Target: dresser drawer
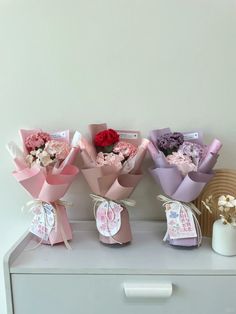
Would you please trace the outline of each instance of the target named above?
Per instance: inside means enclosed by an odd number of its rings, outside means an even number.
[[[232,276],[187,276],[177,275],[170,276],[160,275],[103,275],[33,274],[12,274],[13,300],[15,314],[67,314],[93,314],[97,313],[110,314],[119,314],[123,313],[132,314],[174,314],[178,313],[185,314],[211,314],[236,313],[235,290],[236,292],[236,278]]]

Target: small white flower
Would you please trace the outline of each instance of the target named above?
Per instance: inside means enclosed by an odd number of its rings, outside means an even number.
[[[213,201],[213,196],[211,195],[206,199],[206,203],[209,204]]]
[[[224,211],[224,207],[223,206],[219,206],[218,208],[220,211]]]
[[[51,164],[53,161],[50,156],[46,151],[42,151],[37,157],[38,157],[38,160],[37,160],[41,165],[45,167]]]
[[[222,209],[219,208],[223,207],[225,208],[224,210],[227,211],[231,208],[236,207],[236,200],[233,196],[229,195],[223,195],[219,197],[218,202],[219,210],[223,210]]]
[[[37,157],[37,158],[41,158],[40,157],[43,152],[43,150],[41,149],[39,149],[35,151],[30,152],[35,154],[33,155]]]
[[[227,212],[230,211],[231,208],[229,207],[219,206],[218,209],[223,212]]]
[[[30,152],[31,155],[35,157],[37,156],[37,152],[40,150],[34,150]]]
[[[30,167],[31,167],[34,161],[34,157],[33,156],[29,154],[29,155],[26,156],[25,160],[29,168]]]

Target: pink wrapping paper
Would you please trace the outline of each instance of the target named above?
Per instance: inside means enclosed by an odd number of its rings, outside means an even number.
[[[95,162],[96,156],[96,150],[93,144],[85,139],[82,139],[81,147],[81,155],[84,165],[81,170],[85,178],[93,193],[115,201],[116,201],[128,198],[132,193],[142,177],[141,168],[142,162],[144,158],[149,141],[145,139],[141,140],[140,138],[137,139],[122,139],[122,141],[127,141],[137,146],[139,150],[133,160],[129,160],[129,165],[118,170],[115,166],[110,166],[106,165],[102,166],[96,166]],[[125,207],[121,214],[122,220],[122,225],[120,230],[113,238],[117,241],[123,243],[131,241],[131,232],[129,224],[129,218],[127,209]],[[96,124],[89,127],[92,138],[99,132],[107,129],[107,124]],[[105,243],[117,243],[110,238],[101,236],[100,235],[100,240]],[[122,132],[126,132],[130,133],[130,131],[119,131]]]
[[[64,232],[64,235],[67,241],[70,240],[72,240],[72,231],[68,219],[65,206],[63,205],[57,205],[56,208],[57,214],[57,218],[58,220],[56,228],[52,229],[51,233],[50,231],[49,240],[47,241],[43,241],[44,244],[48,244],[55,245],[53,244],[64,242],[64,240],[62,232]],[[62,225],[64,229],[60,230],[60,228]]]
[[[84,166],[81,170],[93,193],[116,200],[127,198],[129,197],[135,188],[142,177],[141,170],[141,165],[145,155],[147,147],[148,141],[144,139],[143,141],[139,139],[138,140],[128,140],[132,143],[139,146],[138,157],[135,163],[135,173],[122,173],[122,169],[118,171],[116,167],[106,165],[98,168],[95,164],[94,152],[92,156],[90,152],[96,151],[93,144],[88,142],[83,141],[83,146],[81,149],[81,156],[84,162]],[[106,124],[100,124],[96,125],[90,125],[89,127],[93,138],[96,133],[101,131],[107,129]],[[122,131],[125,132],[130,132],[128,131]]]
[[[46,202],[52,202],[57,200],[63,197],[66,193],[70,185],[79,171],[78,168],[72,165],[66,166],[61,174],[54,175],[49,173],[50,174],[45,174],[45,170],[37,166],[30,168],[26,168],[22,170],[13,172],[13,175],[16,179],[27,191],[33,198],[39,199]]]

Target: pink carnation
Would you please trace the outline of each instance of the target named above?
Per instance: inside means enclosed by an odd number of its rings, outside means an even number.
[[[25,139],[25,145],[29,153],[30,152],[33,150],[36,150],[44,146],[46,142],[48,142],[51,138],[49,134],[44,132],[37,132],[32,134]]]
[[[121,141],[114,145],[113,152],[116,153],[121,153],[125,158],[132,157],[137,153],[137,149],[136,146],[130,143],[122,141]]]
[[[118,168],[121,168],[122,166],[122,161],[124,160],[124,156],[121,154],[108,153],[104,153],[100,152],[97,156],[96,161],[97,166],[102,166],[106,165],[115,166]]]
[[[47,142],[45,146],[45,151],[49,153],[50,155],[55,157],[56,159],[60,160],[64,160],[67,156],[69,154],[70,148],[68,144],[68,143],[60,141],[55,140],[51,140]]]
[[[172,154],[167,156],[166,158],[169,164],[174,165],[176,165],[179,170],[181,171],[182,175],[186,175],[191,171],[197,171],[197,166],[194,164],[189,156],[185,155],[181,152],[173,152]]]

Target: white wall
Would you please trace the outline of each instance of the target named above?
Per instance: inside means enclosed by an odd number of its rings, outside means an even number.
[[[225,143],[218,166],[225,167],[235,167],[236,147],[235,127],[236,113],[236,0],[46,0],[0,0],[0,142],[1,146],[0,179],[1,214],[0,219],[1,240],[0,245],[0,260],[8,248],[27,227],[30,219],[28,215],[22,214],[20,208],[29,198],[26,193],[11,176],[13,166],[4,146],[9,140],[18,140],[17,130],[22,127],[29,128],[40,127],[46,130],[69,128],[87,132],[87,124],[93,122],[108,122],[110,127],[119,128],[140,129],[145,137],[150,129],[170,126],[175,130],[191,130],[198,127],[205,131],[207,142],[216,135]],[[162,210],[158,208],[155,199],[157,188],[150,177],[146,177],[132,196],[138,200],[137,208],[131,210],[132,219],[150,218],[155,219],[163,217]],[[70,212],[70,217],[82,219],[93,218],[88,197],[88,189],[82,178],[78,178],[67,196],[74,201],[74,207]],[[0,271],[0,313],[5,313],[2,271]],[[146,166],[151,162],[147,159]],[[77,190],[80,195],[77,200]]]

